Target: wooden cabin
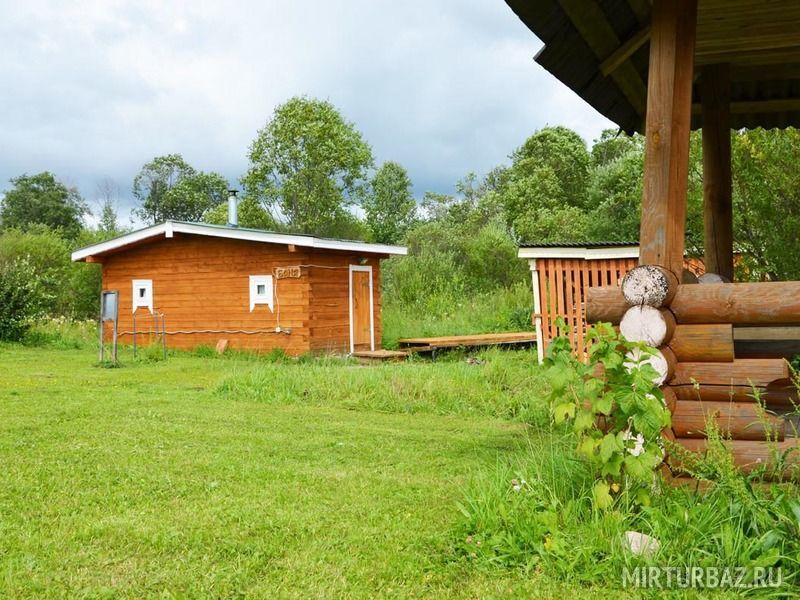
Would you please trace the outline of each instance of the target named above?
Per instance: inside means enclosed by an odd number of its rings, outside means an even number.
[[[531,271],[533,302],[532,320],[536,334],[538,358],[542,361],[550,341],[559,335],[557,321],[561,317],[570,329],[569,336],[577,355],[583,356],[586,350],[584,338],[587,329],[586,308],[586,298],[589,289],[595,287],[619,287],[627,273],[638,264],[639,247],[637,242],[595,242],[589,243],[526,245],[519,248],[518,257],[527,260]],[[686,256],[684,260],[683,281],[698,281],[705,273],[703,260]]]
[[[292,355],[314,352],[349,352],[381,348],[380,259],[407,253],[404,247],[285,234],[227,226],[169,221],[75,251],[71,260],[102,263],[102,290],[118,292],[118,333],[120,342],[145,344],[165,329],[169,347],[187,349],[227,341],[227,347],[265,352],[279,347]]]
[[[711,413],[731,440],[730,447],[735,461],[745,470],[769,462],[773,456],[763,428],[751,426],[757,421],[753,387],[776,413],[798,399],[784,356],[752,355],[752,343],[759,343],[769,353],[800,337],[800,282],[734,282],[731,165],[731,129],[800,127],[800,1],[785,0],[505,0],[524,23],[544,43],[535,60],[598,111],[628,133],[641,132],[646,136],[639,265],[628,273],[621,287],[590,287],[586,295],[587,320],[634,323],[645,314],[666,324],[660,339],[647,342],[659,347],[660,383],[672,401],[673,427],[669,435],[691,451],[704,449],[704,419]],[[695,284],[681,282],[685,240],[690,131],[702,127],[706,269],[733,283]],[[797,438],[781,417],[772,432],[781,452],[797,447]],[[785,464],[799,463],[800,451],[787,454]]]

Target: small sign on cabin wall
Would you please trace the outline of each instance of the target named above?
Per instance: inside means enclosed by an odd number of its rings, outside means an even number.
[[[301,278],[301,268],[298,266],[291,266],[289,267],[278,267],[274,269],[275,279],[295,278]]]

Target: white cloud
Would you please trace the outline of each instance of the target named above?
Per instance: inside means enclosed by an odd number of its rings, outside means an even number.
[[[246,148],[277,104],[298,93],[328,98],[355,124],[373,146],[378,161],[396,159],[408,168],[419,194],[426,190],[449,191],[456,180],[470,171],[484,172],[499,163],[535,129],[551,123],[573,127],[589,141],[611,124],[532,61],[540,44],[503,2],[410,0],[405,2],[358,0],[328,2],[305,0],[218,2],[95,1],[74,3],[0,0],[0,31],[4,44],[0,59],[0,189],[11,176],[48,169],[76,184],[90,200],[97,180],[112,176],[127,195],[131,180],[143,163],[160,154],[179,151],[195,168],[219,171],[233,181],[246,169]]]

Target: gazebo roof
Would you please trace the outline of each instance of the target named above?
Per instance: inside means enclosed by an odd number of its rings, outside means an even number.
[[[646,103],[649,48],[649,27],[651,4],[648,0],[505,0],[533,33],[545,43],[535,60],[579,95],[597,110],[629,133],[642,130]],[[699,0],[695,60],[692,128],[699,128],[701,124],[698,78],[704,65],[730,64],[731,98],[731,127],[739,128],[800,126],[800,0]]]

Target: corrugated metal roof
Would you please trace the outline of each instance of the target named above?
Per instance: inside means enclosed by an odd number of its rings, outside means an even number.
[[[587,242],[549,243],[521,243],[519,247],[540,248],[585,248],[589,249],[596,248],[603,248],[622,247],[637,246],[640,242],[637,240],[627,241],[615,241]]]

